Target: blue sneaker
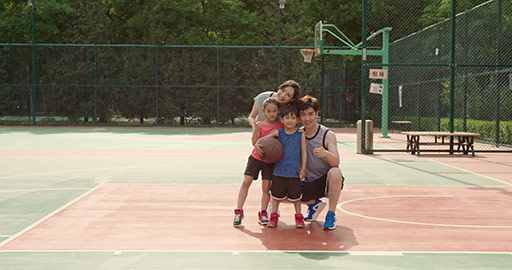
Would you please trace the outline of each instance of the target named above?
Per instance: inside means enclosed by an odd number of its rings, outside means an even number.
[[[314,221],[316,220],[323,209],[325,208],[326,204],[326,203],[321,200],[317,199],[314,203],[308,205],[308,213],[304,220],[309,222]]]
[[[326,215],[325,224],[324,222],[323,229],[326,230],[334,230],[336,227],[336,223],[335,213],[331,211],[328,211]]]

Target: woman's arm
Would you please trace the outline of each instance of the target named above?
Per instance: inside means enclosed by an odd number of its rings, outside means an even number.
[[[248,121],[252,128],[253,127],[254,129],[254,125],[256,121],[255,119],[257,116],[259,112],[257,105],[256,107],[256,102],[254,102],[252,109],[248,117]]]

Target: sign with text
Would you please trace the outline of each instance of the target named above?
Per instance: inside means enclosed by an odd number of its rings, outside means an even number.
[[[383,69],[370,69],[369,72],[369,78],[372,79],[387,79],[388,71]]]
[[[381,84],[371,83],[370,86],[370,93],[378,94],[382,94],[383,90],[383,84]]]

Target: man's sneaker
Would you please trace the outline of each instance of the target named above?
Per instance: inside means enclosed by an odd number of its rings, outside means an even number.
[[[326,215],[325,224],[324,222],[323,229],[326,230],[334,230],[336,227],[336,223],[335,213],[331,211],[328,211]]]
[[[303,228],[305,227],[304,220],[304,216],[301,214],[295,214],[295,218],[296,228]]]
[[[264,226],[268,224],[269,220],[268,215],[266,211],[260,211],[262,212],[258,212],[258,221],[260,225],[264,225]]]
[[[267,227],[269,228],[273,228],[277,226],[278,220],[278,214],[276,213],[272,213],[270,216],[270,221],[268,223]]]
[[[306,221],[315,221],[318,217],[322,210],[325,208],[326,204],[326,203],[321,200],[317,200],[313,203],[308,205],[308,215],[303,219]]]
[[[244,217],[243,212],[243,210],[241,210],[235,209],[234,211],[235,215],[233,223],[233,225],[235,228],[243,226],[242,225],[242,221]]]

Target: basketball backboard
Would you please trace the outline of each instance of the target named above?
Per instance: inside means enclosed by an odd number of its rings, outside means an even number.
[[[322,21],[319,21],[315,26],[315,34],[314,39],[315,37],[314,43],[315,41],[315,45],[314,49],[317,50],[317,56],[321,54],[322,52],[323,45],[322,42]]]

